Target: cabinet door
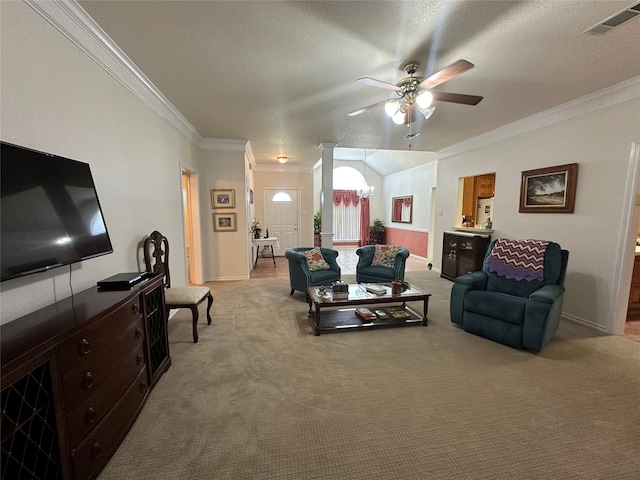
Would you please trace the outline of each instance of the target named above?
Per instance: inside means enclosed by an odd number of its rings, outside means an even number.
[[[477,198],[489,198],[494,196],[495,174],[488,174],[476,177],[476,182]]]
[[[459,237],[444,233],[442,260],[441,276],[452,280],[457,276],[458,254],[458,247]]]
[[[46,361],[3,388],[1,394],[2,416],[2,446],[1,465],[2,479],[37,478],[62,478],[62,468],[53,392],[52,387],[50,362]]]
[[[151,385],[155,385],[160,376],[169,366],[170,362],[167,323],[164,310],[164,294],[163,285],[159,286],[145,293],[144,296],[145,321],[148,334],[148,343],[147,341],[149,373]]]
[[[474,177],[466,177],[465,176],[463,186],[462,211],[462,215],[466,217],[469,220],[475,220],[475,216],[476,212],[477,204],[475,188],[475,181]]]

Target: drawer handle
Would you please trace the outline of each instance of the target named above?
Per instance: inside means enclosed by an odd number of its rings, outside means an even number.
[[[132,305],[131,312],[132,315],[138,315],[139,313],[139,306],[137,304],[133,304],[135,305]]]
[[[79,353],[84,355],[88,354],[91,350],[91,346],[88,340],[84,338],[80,341],[80,342],[78,350]]]
[[[142,338],[143,334],[142,330],[139,328],[138,327],[135,331],[135,339],[138,340]]]
[[[90,455],[92,460],[97,459],[101,454],[101,447],[99,443],[96,443],[92,446]]]
[[[91,423],[95,420],[96,416],[96,412],[94,408],[90,407],[86,410],[85,415],[85,423]]]
[[[139,353],[136,357],[136,365],[141,365],[143,361],[143,356],[140,354]]]
[[[93,376],[90,372],[86,372],[83,377],[82,384],[82,388],[86,389],[90,389],[93,385],[94,384],[94,380]]]

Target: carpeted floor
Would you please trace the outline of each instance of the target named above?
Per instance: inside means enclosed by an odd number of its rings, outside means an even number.
[[[619,336],[606,336],[564,320],[554,340],[538,355],[515,350],[467,333],[449,323],[448,308],[450,282],[440,279],[436,272],[407,272],[407,280],[432,294],[429,312],[429,326],[335,333],[314,337],[303,294],[289,295],[288,278],[210,283],[214,291],[213,325],[200,324],[200,343],[192,344],[189,311],[179,312],[169,321],[172,365],[151,394],[136,424],[98,479],[278,479],[636,479],[640,470],[640,344]]]

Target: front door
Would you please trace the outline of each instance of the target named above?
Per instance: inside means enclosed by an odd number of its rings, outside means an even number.
[[[263,235],[266,235],[266,229],[269,229],[269,237],[278,237],[279,248],[274,248],[274,255],[283,257],[285,250],[298,246],[298,191],[295,189],[265,189],[266,200],[265,204],[266,208],[266,222],[263,226]]]

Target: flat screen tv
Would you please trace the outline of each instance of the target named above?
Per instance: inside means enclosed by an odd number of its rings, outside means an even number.
[[[6,143],[0,141],[0,215],[1,281],[26,275],[73,263],[113,252],[112,247],[101,209],[89,164]]]

